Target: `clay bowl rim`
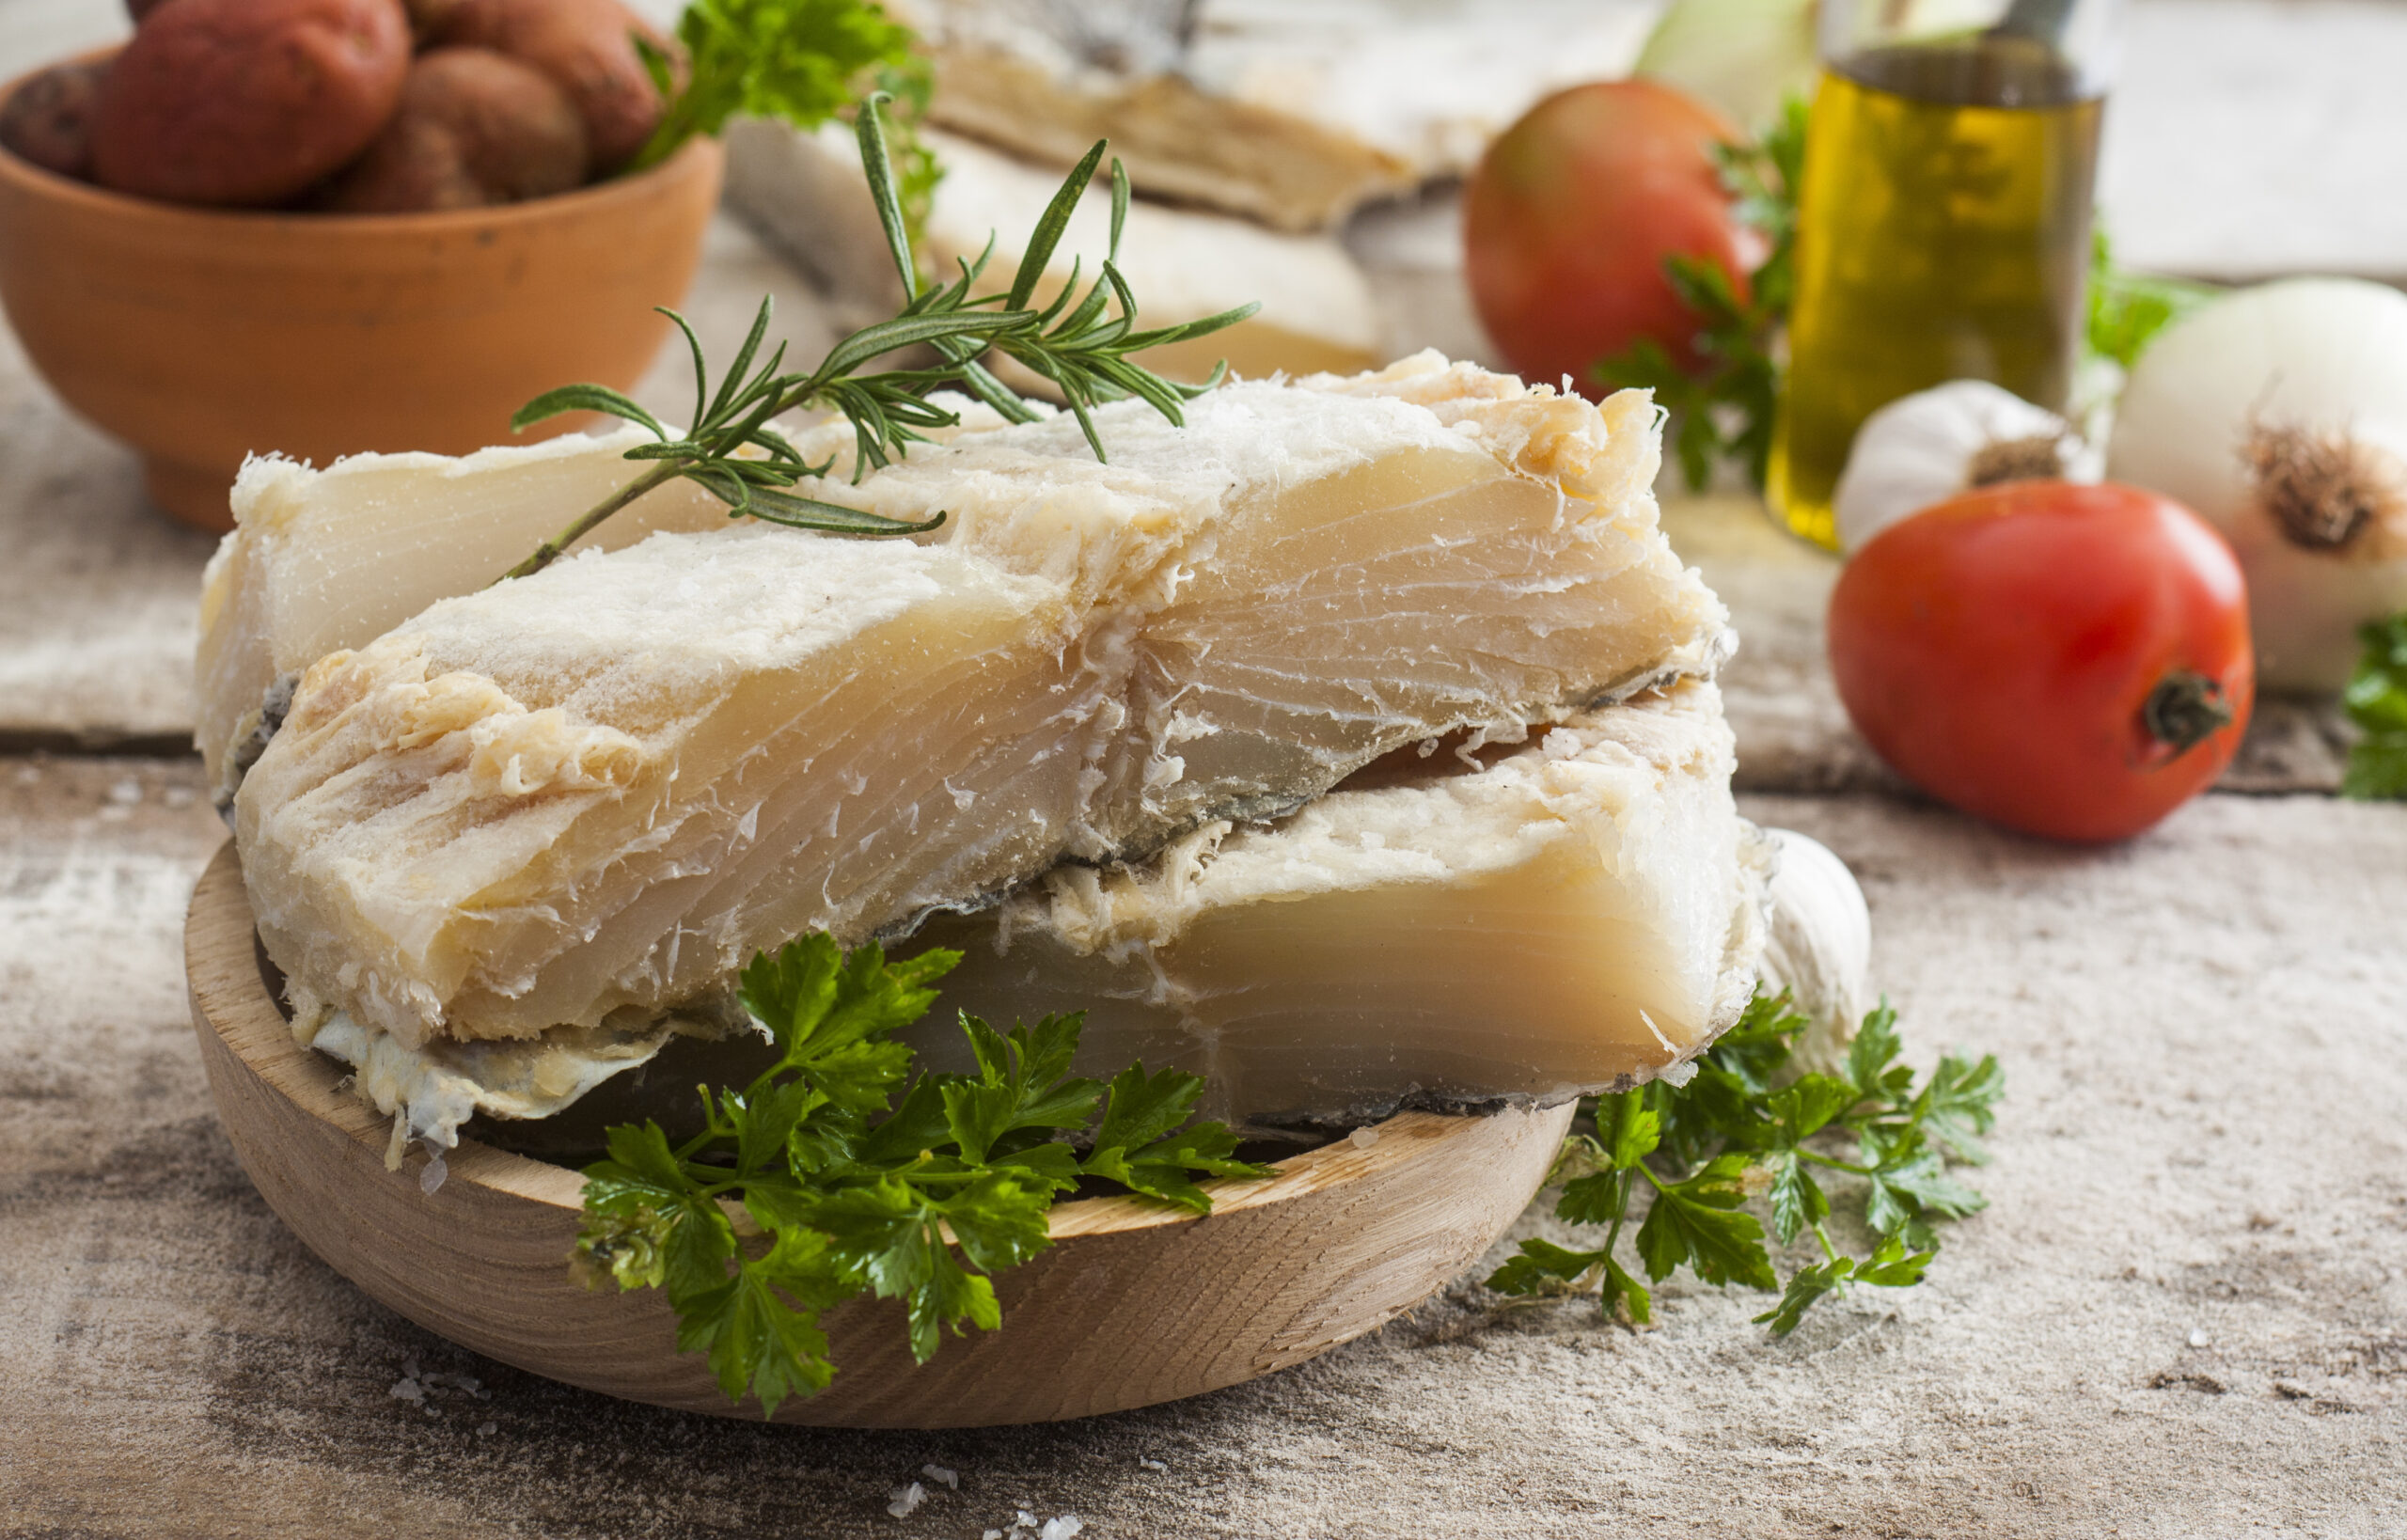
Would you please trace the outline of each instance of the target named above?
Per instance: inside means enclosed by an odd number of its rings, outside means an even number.
[[[270,208],[228,208],[178,203],[124,193],[45,168],[0,145],[0,179],[49,201],[71,205],[126,223],[185,229],[240,228],[261,231],[280,225],[370,239],[382,235],[444,235],[488,229],[496,225],[538,224],[558,213],[579,212],[638,193],[653,181],[685,169],[696,157],[723,153],[723,142],[714,135],[698,134],[664,161],[636,173],[619,173],[562,193],[515,202],[465,209],[372,213]],[[55,68],[112,58],[122,44],[80,53],[38,66],[0,84],[0,110],[32,80]]]

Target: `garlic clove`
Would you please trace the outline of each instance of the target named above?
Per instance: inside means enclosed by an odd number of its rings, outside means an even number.
[[[1776,828],[1764,831],[1776,846],[1779,862],[1767,890],[1768,936],[1757,972],[1767,992],[1790,991],[1793,1007],[1809,1019],[1789,1064],[1800,1073],[1839,1074],[1859,1025],[1871,1004],[1868,987],[1871,938],[1870,916],[1862,889],[1844,861],[1820,842],[1795,831]]]
[[[2009,479],[2051,478],[2095,481],[2100,475],[2099,456],[2073,434],[2065,419],[1987,381],[1959,380],[1901,398],[1874,412],[1860,428],[1833,495],[1833,511],[1842,549],[1850,555],[1891,524],[1974,487]]]

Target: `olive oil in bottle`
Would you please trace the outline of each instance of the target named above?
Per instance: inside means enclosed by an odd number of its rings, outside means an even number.
[[[1828,64],[1812,107],[1800,203],[1787,380],[1769,464],[1768,493],[1772,508],[1798,535],[1835,548],[1832,495],[1860,423],[1892,400],[1957,378],[1984,378],[2053,411],[2065,408],[2076,363],[2101,100],[2045,40],[1996,31],[1949,39],[1876,47]]]

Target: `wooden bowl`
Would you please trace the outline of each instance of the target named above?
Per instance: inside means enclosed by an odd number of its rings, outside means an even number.
[[[1052,1210],[1052,1248],[996,1280],[1005,1317],[1001,1330],[948,1339],[930,1364],[913,1365],[898,1304],[853,1300],[822,1319],[839,1372],[828,1391],[780,1406],[779,1422],[873,1427],[958,1427],[1061,1420],[1141,1406],[1229,1386],[1303,1360],[1377,1327],[1447,1282],[1494,1243],[1538,1189],[1573,1114],[1568,1106],[1473,1118],[1406,1112],[1380,1124],[1366,1147],[1349,1139],[1283,1161],[1266,1182],[1213,1184],[1215,1213],[1200,1220],[1125,1198],[1076,1201]],[[515,1367],[611,1395],[693,1411],[758,1417],[758,1403],[730,1404],[698,1358],[674,1351],[672,1316],[658,1293],[589,1293],[572,1281],[566,1263],[580,1218],[579,1174],[464,1139],[436,1192],[422,1194],[417,1171],[384,1169],[390,1122],[338,1087],[339,1067],[296,1043],[271,993],[238,863],[228,843],[200,879],[187,921],[186,957],[195,1022],[214,1099],[239,1157],[266,1200],[312,1250],[378,1300],[434,1332]]]
[[[320,464],[368,450],[462,453],[511,439],[510,415],[543,390],[578,381],[631,387],[657,354],[669,323],[652,308],[684,301],[719,192],[725,155],[716,141],[699,140],[653,170],[556,196],[489,209],[385,216],[210,210],[141,199],[53,174],[0,149],[0,301],[36,369],[71,407],[143,453],[149,495],[172,515],[207,530],[230,528],[227,492],[246,453],[274,451]],[[572,416],[529,432],[534,438],[583,425]]]

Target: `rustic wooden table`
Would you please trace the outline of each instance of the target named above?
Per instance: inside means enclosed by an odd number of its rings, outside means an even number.
[[[2070,853],[1989,831],[1905,794],[1849,733],[1818,660],[1819,609],[1834,570],[1729,497],[1671,508],[1673,537],[1728,597],[1747,641],[1728,678],[1748,813],[1823,838],[1862,874],[1876,915],[1878,980],[1901,1007],[1918,1059],[1956,1043],[2001,1055],[2010,1083],[1983,1217],[1962,1227],[1925,1287],[1825,1309],[1784,1344],[1745,1323],[1761,1302],[1675,1285],[1651,1332],[1605,1326],[1581,1302],[1507,1309],[1467,1278],[1394,1326],[1304,1367],[1201,1400],[1060,1427],[924,1436],[780,1431],[610,1403],[474,1359],[371,1304],[297,1245],[251,1190],[214,1123],[186,1019],[177,936],[192,878],[223,836],[185,750],[195,586],[211,545],[143,507],[132,458],[62,410],[0,336],[0,1536],[968,1535],[1005,1532],[1140,1536],[1529,1534],[2396,1535],[2407,1532],[2407,812],[2333,801],[2339,737],[2326,711],[2275,707],[2224,788],[2125,848]],[[2111,126],[2103,190],[2128,257],[2164,269],[2237,276],[2309,267],[2407,277],[2407,98],[2390,78],[2407,55],[2407,8],[2344,0],[2134,0],[2130,70]],[[771,290],[803,352],[816,326],[808,290],[733,221],[720,224],[692,307],[722,338]],[[9,0],[0,10],[0,74],[119,33],[112,0]],[[1443,294],[1444,242],[1388,246],[1405,292]],[[1458,305],[1400,321],[1427,338],[1465,335]],[[669,359],[642,393],[673,410],[680,381]],[[918,1480],[929,1495],[908,1518],[889,1513],[891,1491]]]

